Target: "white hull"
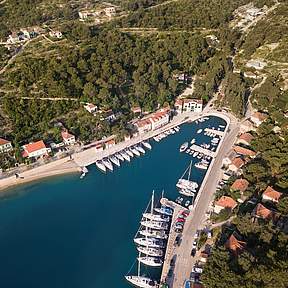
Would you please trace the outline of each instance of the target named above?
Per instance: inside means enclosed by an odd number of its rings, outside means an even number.
[[[146,230],[140,230],[139,233],[144,236],[151,237],[159,239],[166,239],[168,238],[167,234],[163,231],[151,230],[150,231],[145,229]]]
[[[155,267],[159,267],[162,266],[163,262],[162,260],[158,258],[152,257],[146,256],[148,257],[138,257],[137,260],[147,266]]]
[[[123,157],[126,161],[130,162],[131,159],[129,155],[125,152],[121,152],[121,156],[123,156]]]
[[[142,222],[141,220],[141,225],[142,225],[148,228],[160,230],[167,230],[169,227],[167,223],[163,222],[147,220],[143,220]]]
[[[103,164],[111,171],[113,171],[113,164],[109,161],[111,160],[106,159],[101,161],[104,163]]]
[[[101,170],[101,171],[105,173],[106,171],[106,167],[103,163],[102,161],[96,161],[96,163],[95,163],[97,168]]]
[[[143,217],[144,217],[150,220],[160,221],[165,222],[169,222],[170,218],[169,216],[160,215],[158,214],[147,213],[143,213]]]
[[[149,278],[141,276],[125,276],[126,280],[135,286],[141,288],[156,288],[156,285],[154,281]]]
[[[110,161],[116,165],[116,166],[120,167],[120,163],[119,159],[115,156],[111,156],[110,159]]]
[[[137,249],[140,252],[144,254],[152,256],[159,257],[163,256],[163,251],[159,249],[147,247],[142,246],[138,246]]]
[[[153,248],[164,248],[164,242],[161,240],[153,238],[149,238],[145,237],[146,238],[135,238],[134,241],[136,244]]]
[[[191,191],[187,190],[179,190],[179,193],[186,196],[191,197],[195,195],[195,193]]]
[[[115,155],[119,160],[124,161],[125,161],[124,157],[122,157],[124,156],[119,153],[116,153]]]
[[[145,150],[140,146],[135,146],[135,150],[136,148],[140,153],[145,154]]]
[[[164,214],[162,215],[172,216],[173,214],[173,210],[162,208],[155,208],[154,210],[159,213]]]
[[[130,148],[130,150],[134,155],[139,156],[140,156],[140,152],[135,148]]]
[[[152,148],[151,144],[145,141],[142,142],[142,143],[144,147],[145,147],[150,150],[152,149]]]
[[[133,152],[128,149],[125,151],[132,159],[134,156]]]

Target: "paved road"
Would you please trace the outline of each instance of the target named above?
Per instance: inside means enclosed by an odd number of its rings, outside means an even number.
[[[239,131],[239,124],[236,120],[232,120],[230,127],[230,130],[225,137],[211,169],[208,179],[204,185],[203,189],[196,207],[187,220],[185,225],[181,243],[180,247],[175,248],[174,255],[177,255],[176,265],[172,279],[168,279],[169,287],[178,288],[183,287],[184,281],[189,278],[192,268],[194,264],[194,259],[190,256],[192,245],[196,231],[205,219],[205,214],[212,200],[214,194],[216,190],[217,183],[221,176],[221,171],[222,161],[225,156],[229,153]]]

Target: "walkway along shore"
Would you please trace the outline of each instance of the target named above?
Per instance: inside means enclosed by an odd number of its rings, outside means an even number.
[[[16,185],[38,180],[44,178],[64,174],[81,172],[81,167],[88,166],[95,163],[98,160],[113,154],[135,144],[153,137],[161,133],[166,130],[184,123],[193,121],[202,116],[218,116],[222,117],[222,113],[210,113],[204,109],[202,113],[186,112],[174,117],[173,120],[166,125],[156,130],[140,135],[129,140],[118,143],[114,146],[102,151],[97,152],[94,146],[88,149],[74,154],[72,154],[72,161],[69,156],[26,171],[21,173],[19,179],[14,176],[0,179],[0,191]]]

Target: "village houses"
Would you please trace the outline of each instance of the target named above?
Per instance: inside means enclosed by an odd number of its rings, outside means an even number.
[[[221,196],[221,198],[214,203],[214,213],[218,214],[224,209],[230,209],[231,211],[237,206],[237,202],[232,198],[228,196]]]
[[[64,130],[61,132],[62,140],[63,138],[63,143],[68,146],[70,145],[74,145],[76,141],[75,136],[67,131],[68,130]]]
[[[239,237],[235,232],[231,234],[231,235],[227,240],[225,244],[225,247],[233,253],[234,255],[238,255],[246,246],[246,242],[238,240]]]
[[[245,164],[244,160],[241,159],[243,158],[238,157],[234,158],[230,164],[229,163],[228,170],[234,173],[238,173],[236,172]]]
[[[231,186],[231,190],[238,191],[242,192],[242,193],[246,191],[249,185],[249,182],[245,179],[236,179]]]
[[[242,134],[241,134],[238,138],[236,142],[238,144],[243,144],[247,146],[249,146],[250,145],[252,140],[254,139],[253,135],[247,132]]]
[[[35,142],[24,145],[22,147],[23,150],[22,155],[23,158],[40,158],[48,156],[49,152],[51,152],[51,149],[46,147],[43,141],[41,140],[36,142]]]
[[[263,202],[269,202],[278,203],[279,200],[282,195],[283,194],[279,192],[274,189],[270,186],[268,186],[262,194],[262,198]]]
[[[275,219],[276,213],[273,211],[265,207],[263,204],[259,203],[258,203],[252,212],[253,217],[262,219],[270,221],[269,220]]]
[[[248,157],[254,158],[256,156],[256,152],[253,151],[249,149],[239,146],[234,146],[233,150],[239,155],[246,156],[250,156]]]
[[[8,152],[12,150],[13,148],[11,142],[5,139],[1,138],[0,139],[0,153]]]

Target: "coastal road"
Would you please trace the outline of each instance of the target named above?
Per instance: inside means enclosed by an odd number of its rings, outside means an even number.
[[[192,245],[196,231],[205,220],[205,214],[213,198],[213,195],[216,191],[217,182],[220,180],[222,163],[223,158],[229,153],[239,131],[239,123],[234,119],[232,119],[229,129],[224,139],[217,156],[216,156],[208,177],[206,183],[204,183],[203,189],[198,202],[195,208],[188,217],[184,228],[181,245],[174,250],[174,255],[176,255],[176,264],[173,275],[170,279],[166,279],[169,287],[178,288],[182,288],[186,279],[189,279],[194,263],[194,259],[191,255]]]

